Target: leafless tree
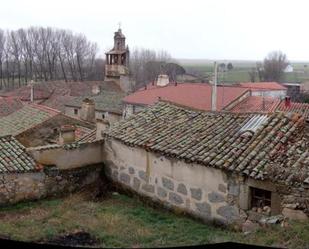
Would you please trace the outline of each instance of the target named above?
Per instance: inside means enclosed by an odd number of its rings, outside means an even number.
[[[263,80],[266,81],[273,81],[280,82],[283,78],[285,69],[289,63],[285,54],[284,54],[280,51],[274,51],[270,53],[269,53],[265,59],[264,58],[263,67]]]

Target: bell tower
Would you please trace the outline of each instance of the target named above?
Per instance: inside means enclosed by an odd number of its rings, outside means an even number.
[[[120,86],[124,91],[128,91],[130,83],[129,80],[129,49],[127,45],[126,47],[125,41],[125,37],[122,32],[122,31],[119,25],[119,29],[114,34],[114,45],[113,49],[106,53],[105,77],[105,81],[113,81],[120,85]]]

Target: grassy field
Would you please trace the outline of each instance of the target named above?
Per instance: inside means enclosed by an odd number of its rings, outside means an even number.
[[[190,218],[176,215],[164,210],[153,208],[145,205],[137,199],[118,194],[99,201],[92,201],[89,197],[89,192],[72,195],[66,198],[45,200],[17,205],[0,209],[0,237],[8,238],[25,241],[49,241],[58,236],[79,231],[87,232],[97,239],[97,246],[108,247],[152,247],[192,245],[230,241],[271,246],[287,246],[291,248],[304,248],[309,246],[309,223],[292,223],[290,227],[285,229],[279,226],[272,228],[265,228],[247,236],[240,232],[234,232],[203,224]]]
[[[246,82],[250,81],[250,77],[248,73],[252,68],[256,66],[255,61],[231,61],[234,67],[232,70],[224,72],[219,72],[218,77],[218,81],[227,83]],[[213,62],[208,60],[180,60],[179,62],[185,69],[189,73],[191,73],[203,79],[208,77],[213,74]],[[285,73],[283,81],[286,82],[300,82],[309,80],[309,63],[305,62],[294,62],[296,63],[291,63],[295,71],[290,73]],[[230,61],[220,61],[217,63],[224,63],[227,65]]]

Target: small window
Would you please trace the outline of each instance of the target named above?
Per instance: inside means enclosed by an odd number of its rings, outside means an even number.
[[[78,109],[74,109],[74,115],[78,115]]]
[[[262,208],[266,206],[267,206],[271,207],[271,191],[269,191],[261,189],[251,187],[251,207]]]
[[[102,119],[105,119],[105,114],[102,114]]]

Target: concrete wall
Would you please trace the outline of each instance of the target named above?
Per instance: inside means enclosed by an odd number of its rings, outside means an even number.
[[[252,96],[260,96],[271,97],[283,99],[287,94],[287,90],[272,90],[274,91],[270,90],[264,91],[252,90]]]
[[[80,147],[75,148],[71,149],[66,149],[61,146],[55,147],[49,146],[34,148],[29,148],[26,150],[30,153],[37,163],[44,165],[52,165],[57,166],[60,170],[67,169],[71,169],[85,166],[99,163],[103,162],[103,145],[102,141],[97,141],[99,142],[81,144]]]
[[[120,183],[142,195],[147,196],[162,203],[167,206],[181,209],[186,211],[205,220],[211,220],[215,219],[224,223],[232,222],[239,219],[239,210],[233,202],[234,200],[233,195],[240,193],[234,189],[229,189],[228,178],[226,174],[219,170],[194,164],[188,164],[182,161],[176,160],[171,160],[165,157],[137,148],[128,147],[114,140],[105,141],[104,159],[106,167],[106,173],[116,182]]]
[[[95,165],[72,170],[68,170],[62,171],[54,167],[48,167],[40,172],[9,174],[0,174],[0,206],[10,204],[17,203],[23,201],[36,200],[51,196],[62,196],[78,190],[88,185],[96,182],[100,180],[100,173],[102,169],[102,165]]]

